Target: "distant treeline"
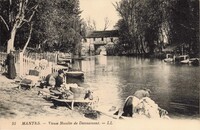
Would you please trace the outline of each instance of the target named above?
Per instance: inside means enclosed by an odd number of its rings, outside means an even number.
[[[199,51],[199,0],[121,0],[120,2],[116,2],[114,5],[121,18],[116,25],[119,31],[120,36],[119,39],[119,43],[116,48],[118,53],[130,54],[134,54],[138,55],[143,54],[148,54],[153,55],[158,52],[162,52],[162,48],[171,47],[175,53],[179,53],[183,52],[192,55],[198,55]]]

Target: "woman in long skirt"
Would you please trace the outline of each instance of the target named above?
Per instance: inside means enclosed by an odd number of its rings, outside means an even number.
[[[8,74],[8,78],[11,79],[15,79],[16,75],[15,61],[14,50],[10,50],[10,52],[7,56],[7,60]]]

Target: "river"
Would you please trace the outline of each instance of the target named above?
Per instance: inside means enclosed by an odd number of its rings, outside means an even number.
[[[122,107],[125,99],[130,95],[132,95],[136,90],[144,88],[148,88],[152,91],[151,98],[162,108],[168,111],[170,116],[188,118],[194,118],[199,117],[199,105],[200,71],[200,67],[198,67],[187,65],[181,65],[166,63],[161,60],[155,59],[136,58],[132,57],[118,56],[91,56],[82,61],[78,62],[79,67],[84,71],[84,75],[85,79],[83,84],[89,84],[90,88],[94,93],[94,95],[98,95],[99,99],[99,106],[113,106]]]

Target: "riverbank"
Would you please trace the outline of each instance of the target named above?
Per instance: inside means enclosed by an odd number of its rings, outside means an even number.
[[[7,119],[19,118],[18,119],[28,118],[47,117],[70,117],[68,118],[82,117],[83,115],[77,111],[71,111],[69,108],[65,107],[59,107],[56,109],[52,109],[51,107],[53,104],[42,97],[38,95],[38,91],[42,90],[41,89],[37,87],[33,88],[34,89],[28,90],[18,89],[18,84],[13,81],[15,80],[10,80],[8,79],[4,76],[0,75],[0,118]]]

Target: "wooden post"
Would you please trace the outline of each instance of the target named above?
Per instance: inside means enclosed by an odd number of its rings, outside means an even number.
[[[55,64],[57,64],[58,56],[58,52],[56,52],[55,55]]]
[[[24,71],[23,67],[24,69],[23,62],[23,52],[19,52],[19,76],[21,77],[23,74],[23,69]]]

